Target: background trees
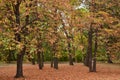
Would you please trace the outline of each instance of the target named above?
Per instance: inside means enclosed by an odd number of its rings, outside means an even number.
[[[100,1],[98,0],[94,1],[94,0],[89,1],[81,0],[64,0],[52,0],[48,1],[44,0],[10,0],[12,1],[6,0],[1,0],[0,3],[0,11],[1,9],[0,18],[0,60],[8,62],[17,60],[17,70],[16,77],[23,77],[23,72],[22,68],[23,60],[24,58],[27,62],[27,57],[34,64],[36,60],[39,64],[39,68],[42,69],[44,65],[43,66],[43,61],[50,61],[51,59],[51,67],[52,67],[54,63],[54,68],[58,69],[58,60],[66,61],[69,60],[69,64],[72,65],[74,61],[79,62],[79,61],[83,61],[90,69],[90,71],[96,71],[96,60],[108,60],[108,62],[112,62],[112,60],[116,60],[118,61],[120,57],[119,53],[120,49],[119,47],[120,41],[119,43],[120,38],[119,36],[120,32],[119,15],[120,17],[119,10],[120,12],[119,5],[119,1],[114,1],[104,0]],[[108,3],[107,5],[103,3]],[[25,54],[25,59],[24,57]]]

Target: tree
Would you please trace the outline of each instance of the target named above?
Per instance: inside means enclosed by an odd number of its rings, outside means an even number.
[[[108,1],[110,0],[103,1],[105,0],[100,1],[98,0],[96,1],[95,2],[96,6],[95,6],[97,10],[97,12],[96,12],[98,16],[99,19],[104,21],[99,21],[101,22],[100,24],[102,27],[103,28],[98,30],[100,30],[100,33],[103,38],[102,37],[103,46],[105,46],[104,49],[105,47],[107,58],[108,58],[108,62],[113,62],[109,59],[113,59],[112,58],[113,55],[115,60],[115,55],[120,53],[119,52],[118,50],[119,50],[117,43],[118,44],[120,43],[116,40],[119,40],[119,37],[116,35],[120,34],[118,33],[119,29],[118,24],[119,26],[119,16],[118,18],[119,14],[118,13],[120,10],[118,7],[119,7],[119,1],[113,1],[115,0]],[[105,3],[109,3],[107,5],[103,4]],[[114,45],[116,46],[113,46]]]
[[[6,10],[8,12],[10,12],[9,15],[7,14],[8,15],[7,18],[8,22],[5,23],[8,24],[12,24],[10,25],[11,26],[7,25],[9,30],[10,29],[14,34],[14,38],[15,36],[14,40],[17,44],[19,48],[18,51],[19,53],[17,55],[17,70],[15,78],[16,76],[16,78],[21,77],[23,77],[23,70],[22,66],[23,62],[23,58],[25,54],[26,50],[26,45],[27,43],[25,37],[26,37],[28,33],[27,34],[28,30],[27,32],[27,26],[37,20],[38,18],[33,17],[35,18],[31,20],[29,20],[29,16],[30,14],[26,14],[30,12],[26,10],[29,8],[25,5],[27,5],[26,1],[20,0],[13,1],[15,0],[10,1],[6,0],[8,1],[3,1],[4,4],[2,5],[6,8],[3,9]],[[25,10],[26,15],[25,13],[22,17],[21,14],[22,13],[24,13]],[[25,20],[21,18],[24,17],[25,17]],[[24,8],[21,8],[21,6],[23,7],[24,5]],[[29,6],[31,4],[30,2]],[[31,6],[28,7],[31,8]],[[32,14],[34,13],[30,13]]]

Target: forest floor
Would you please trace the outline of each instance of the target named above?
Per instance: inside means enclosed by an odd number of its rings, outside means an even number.
[[[16,70],[16,66],[15,64],[11,65],[6,65],[0,66],[0,80],[120,80],[120,65],[108,64],[103,63],[97,64],[97,70],[96,74],[95,72],[89,72],[88,68],[86,67],[81,63],[77,63],[73,66],[68,66],[70,65],[63,63],[65,64],[59,64],[59,68],[60,69],[56,70],[50,67],[50,64],[45,64],[43,70],[39,70],[37,65],[25,64],[24,65],[24,76],[26,77],[19,79],[14,78],[14,77]]]

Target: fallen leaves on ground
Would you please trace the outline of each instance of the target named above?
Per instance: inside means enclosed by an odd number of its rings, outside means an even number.
[[[59,68],[60,69],[56,70],[50,67],[50,64],[45,64],[43,69],[41,70],[38,69],[38,65],[24,64],[23,69],[24,67],[24,76],[25,76],[24,78],[20,78],[18,79],[14,78],[16,71],[16,65],[10,65],[4,66],[0,66],[0,80],[120,80],[120,67],[119,65],[105,64],[97,64],[97,70],[96,74],[95,72],[89,72],[88,68],[86,67],[81,63],[78,63],[73,66],[67,65],[69,64],[59,64]]]

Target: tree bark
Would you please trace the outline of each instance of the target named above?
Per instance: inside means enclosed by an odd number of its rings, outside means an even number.
[[[69,65],[75,65],[73,63],[73,59],[71,53],[71,51],[70,46],[71,48],[70,43],[70,38],[69,34],[65,28],[65,24],[63,20],[62,19],[63,30],[65,34],[67,39],[68,49],[69,55],[68,53],[69,57]],[[61,12],[60,14],[63,19],[63,16]]]
[[[42,67],[44,67],[44,56],[43,52],[41,53],[42,59]]]
[[[89,67],[89,51],[87,47],[87,52],[85,56],[84,57],[84,65]]]
[[[23,59],[26,49],[25,45],[21,52],[21,54],[17,54],[17,70],[15,78],[24,77],[23,74]]]
[[[73,63],[73,59],[71,54],[69,54],[69,65],[75,65]]]
[[[88,47],[89,59],[89,71],[92,72],[93,71],[92,66],[92,33],[93,35],[92,29],[92,25],[94,24],[91,23],[89,32],[88,33]]]
[[[56,57],[54,57],[54,68],[57,69],[58,69],[58,58]]]
[[[38,51],[37,56],[38,54],[38,63],[39,69],[42,69],[43,68],[42,65],[41,53]]]
[[[16,24],[17,30],[15,30],[15,40],[19,42],[21,42],[21,37],[19,32],[20,24],[20,10],[19,12],[20,5],[22,0],[17,0],[17,4],[13,4],[13,8],[16,20]],[[26,49],[25,44],[24,46],[20,53],[17,54],[17,69],[15,78],[23,77],[23,59]]]
[[[98,30],[96,28],[95,35],[95,47],[94,45],[95,49],[94,47],[94,52],[93,65],[93,72],[96,72],[96,56],[98,44],[97,40],[98,34],[97,35]]]
[[[73,59],[71,53],[70,44],[68,40],[68,46],[69,58],[69,65],[75,65],[73,63]]]
[[[51,55],[51,67],[53,67],[53,52]]]

